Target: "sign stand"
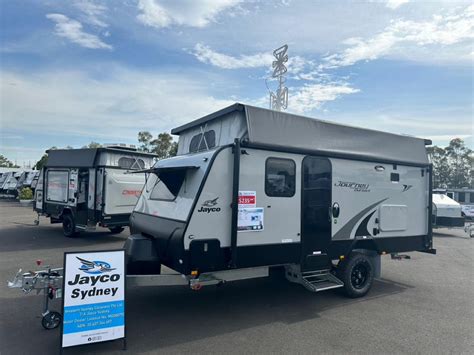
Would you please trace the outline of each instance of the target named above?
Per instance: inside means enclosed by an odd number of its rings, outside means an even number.
[[[64,348],[88,344],[113,341],[122,339],[123,350],[127,349],[126,334],[126,304],[125,300],[126,288],[126,276],[125,249],[113,250],[90,251],[80,252],[64,252],[64,270],[62,307],[63,321],[61,325],[60,352],[62,354]]]

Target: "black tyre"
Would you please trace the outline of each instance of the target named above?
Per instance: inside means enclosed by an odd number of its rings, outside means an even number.
[[[124,227],[111,227],[113,228],[109,228],[110,232],[116,234],[118,234],[124,231]]]
[[[73,216],[70,214],[65,214],[62,219],[63,219],[63,232],[66,237],[71,237],[69,238],[75,237],[79,234],[76,230],[75,222]]]
[[[338,266],[337,275],[340,280],[344,282],[344,291],[345,295],[351,298],[356,298],[365,296],[372,286],[374,278],[374,268],[369,258],[363,254],[356,253],[351,255],[349,259],[342,261]]]
[[[53,311],[45,315],[42,319],[42,325],[45,329],[49,330],[57,328],[61,323],[62,319],[61,313]]]

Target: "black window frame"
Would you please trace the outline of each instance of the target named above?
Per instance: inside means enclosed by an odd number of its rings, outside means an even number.
[[[290,198],[295,196],[296,192],[296,162],[292,159],[288,158],[272,157],[268,157],[265,162],[265,167],[264,180],[265,188],[264,186],[266,196],[271,197],[275,197]],[[293,166],[292,170],[293,172],[293,180],[294,178],[292,193],[290,194],[280,194],[274,195],[276,194],[270,194],[268,190],[269,186],[268,179],[267,180],[268,173],[268,169],[269,161],[271,161],[272,160],[285,161],[290,162]]]

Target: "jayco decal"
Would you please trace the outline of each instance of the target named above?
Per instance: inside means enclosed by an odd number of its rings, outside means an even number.
[[[217,206],[219,197],[214,198],[216,199],[208,200],[204,201],[201,206],[200,209],[197,210],[197,212],[204,213],[220,212],[221,210],[221,208]]]
[[[336,187],[340,187],[352,189],[355,192],[370,192],[370,184],[351,182],[343,181],[339,181],[333,185]]]

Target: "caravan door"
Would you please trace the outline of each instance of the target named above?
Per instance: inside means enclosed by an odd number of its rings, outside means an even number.
[[[330,260],[327,254],[331,240],[331,218],[330,214],[331,204],[332,172],[331,163],[328,158],[308,156],[303,159],[302,166],[302,189],[301,236],[302,256],[301,265],[302,271],[307,271],[321,269],[330,264]]]

